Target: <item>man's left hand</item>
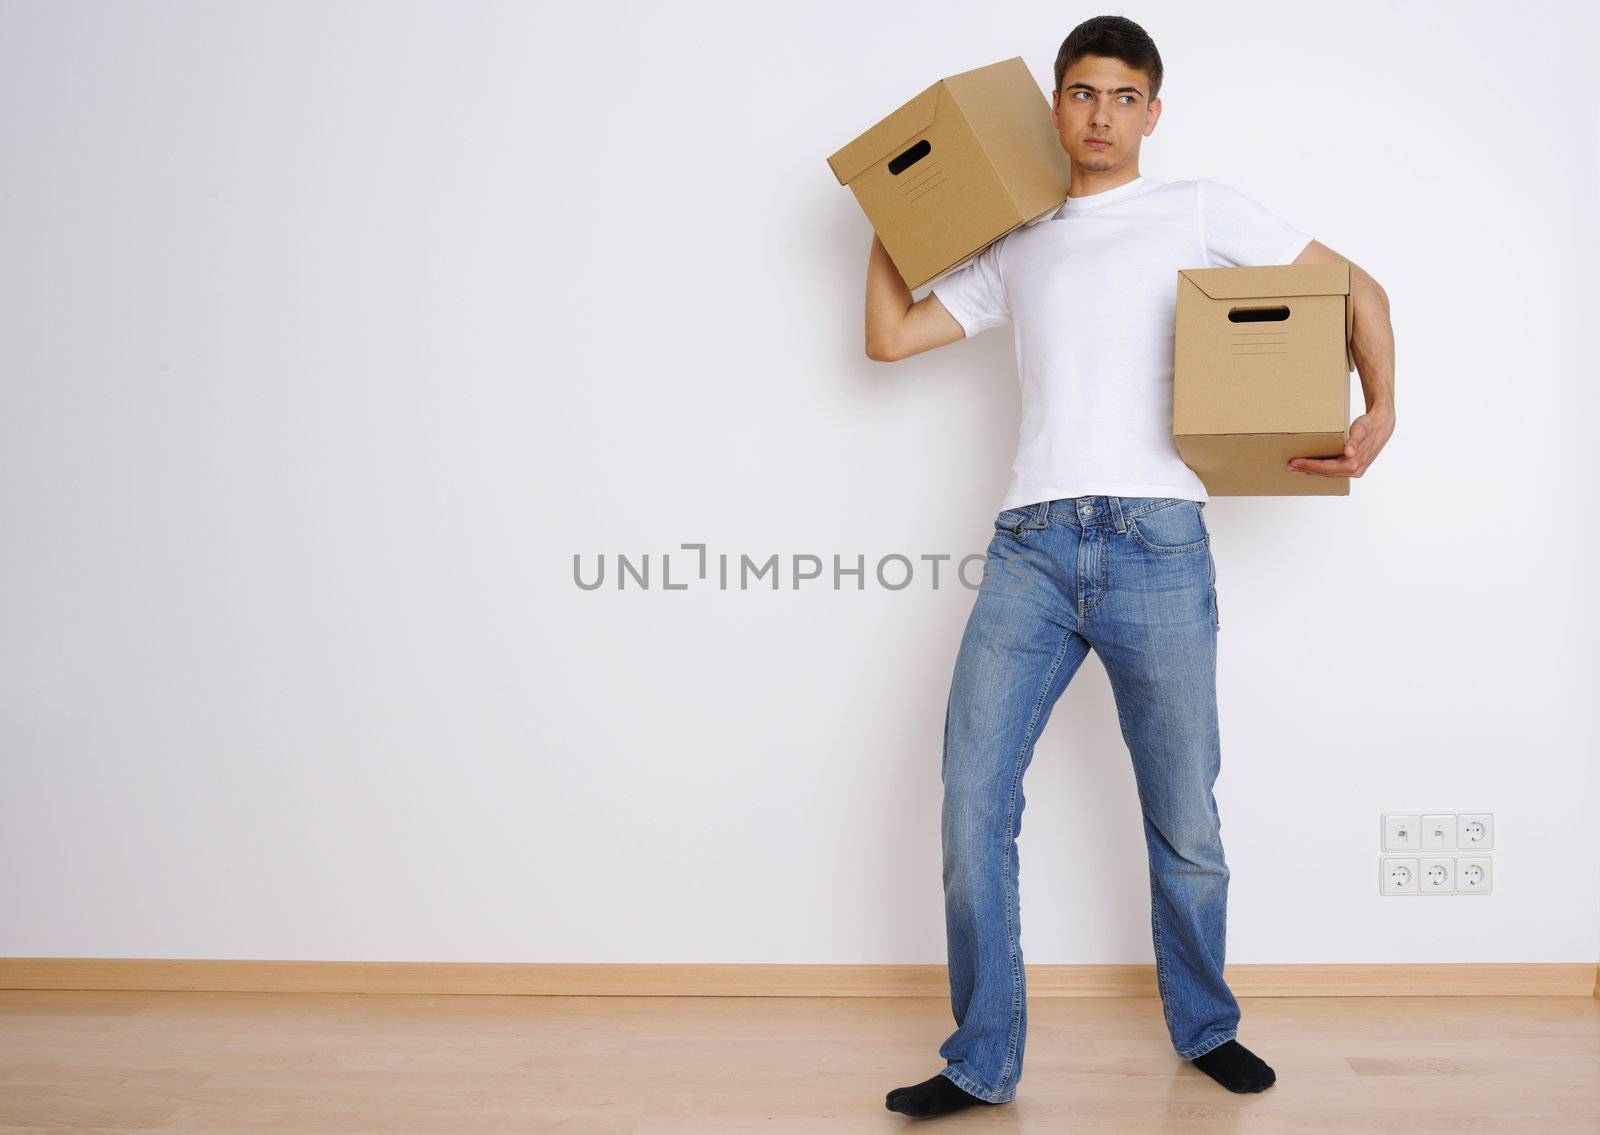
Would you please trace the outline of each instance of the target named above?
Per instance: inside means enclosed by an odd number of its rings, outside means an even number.
[[[1395,416],[1392,410],[1370,410],[1354,419],[1348,432],[1348,440],[1340,457],[1323,459],[1313,458],[1296,458],[1289,461],[1286,468],[1307,474],[1337,477],[1360,477],[1373,462],[1386,444],[1394,429]]]

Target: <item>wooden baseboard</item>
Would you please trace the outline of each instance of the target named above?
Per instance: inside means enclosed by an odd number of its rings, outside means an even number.
[[[519,995],[527,996],[948,997],[947,974],[943,965],[579,964],[349,962],[91,958],[0,958],[0,988],[13,989]],[[1247,964],[1226,966],[1225,976],[1237,996],[1600,996],[1600,967],[1587,963],[1371,964]],[[1156,996],[1154,966],[1128,965],[1029,965],[1027,971],[1029,996]]]

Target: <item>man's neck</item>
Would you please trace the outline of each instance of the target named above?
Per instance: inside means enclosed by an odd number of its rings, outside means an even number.
[[[1086,196],[1106,191],[1135,180],[1141,176],[1135,162],[1126,167],[1110,171],[1090,171],[1074,165],[1072,169],[1068,194],[1069,198]]]

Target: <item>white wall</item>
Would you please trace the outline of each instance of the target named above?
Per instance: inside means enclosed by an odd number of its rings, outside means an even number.
[[[824,157],[936,77],[1021,53],[1043,86],[1076,12],[1038,2],[984,22],[968,2],[897,6],[261,4],[45,3],[0,8],[0,377],[0,772],[0,955],[503,961],[942,963],[938,750],[952,662],[973,593],[960,586],[766,591],[662,590],[659,555],[695,540],[730,556],[981,553],[1009,471],[1018,403],[1009,333],[994,334],[887,367],[862,356],[862,294],[871,229]],[[1398,340],[1398,433],[1347,499],[1224,499],[1208,508],[1219,572],[1224,765],[1218,792],[1233,877],[1229,961],[1588,961],[1600,956],[1592,592],[1596,521],[1586,445],[1599,409],[1575,329],[1594,305],[1596,133],[1583,5],[1529,4],[1516,37],[1494,4],[1242,5],[1150,3],[1135,9],[1167,59],[1166,109],[1143,172],[1230,182],[1370,270],[1391,293]],[[1150,961],[1148,887],[1136,796],[1104,670],[1091,658],[1058,706],[1027,781],[1023,937],[1030,963]],[[1376,890],[1378,813],[1405,808],[1495,812],[1497,893],[1483,898],[1381,899]],[[571,558],[649,553],[651,589],[580,591]]]

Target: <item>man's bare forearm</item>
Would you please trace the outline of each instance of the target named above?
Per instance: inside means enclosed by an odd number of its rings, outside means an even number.
[[[1352,263],[1353,314],[1352,351],[1362,385],[1367,411],[1394,414],[1394,340],[1387,295],[1374,278]]]
[[[893,358],[896,333],[913,302],[912,294],[876,233],[873,238],[867,274],[865,319],[866,329],[866,353],[873,359]]]

